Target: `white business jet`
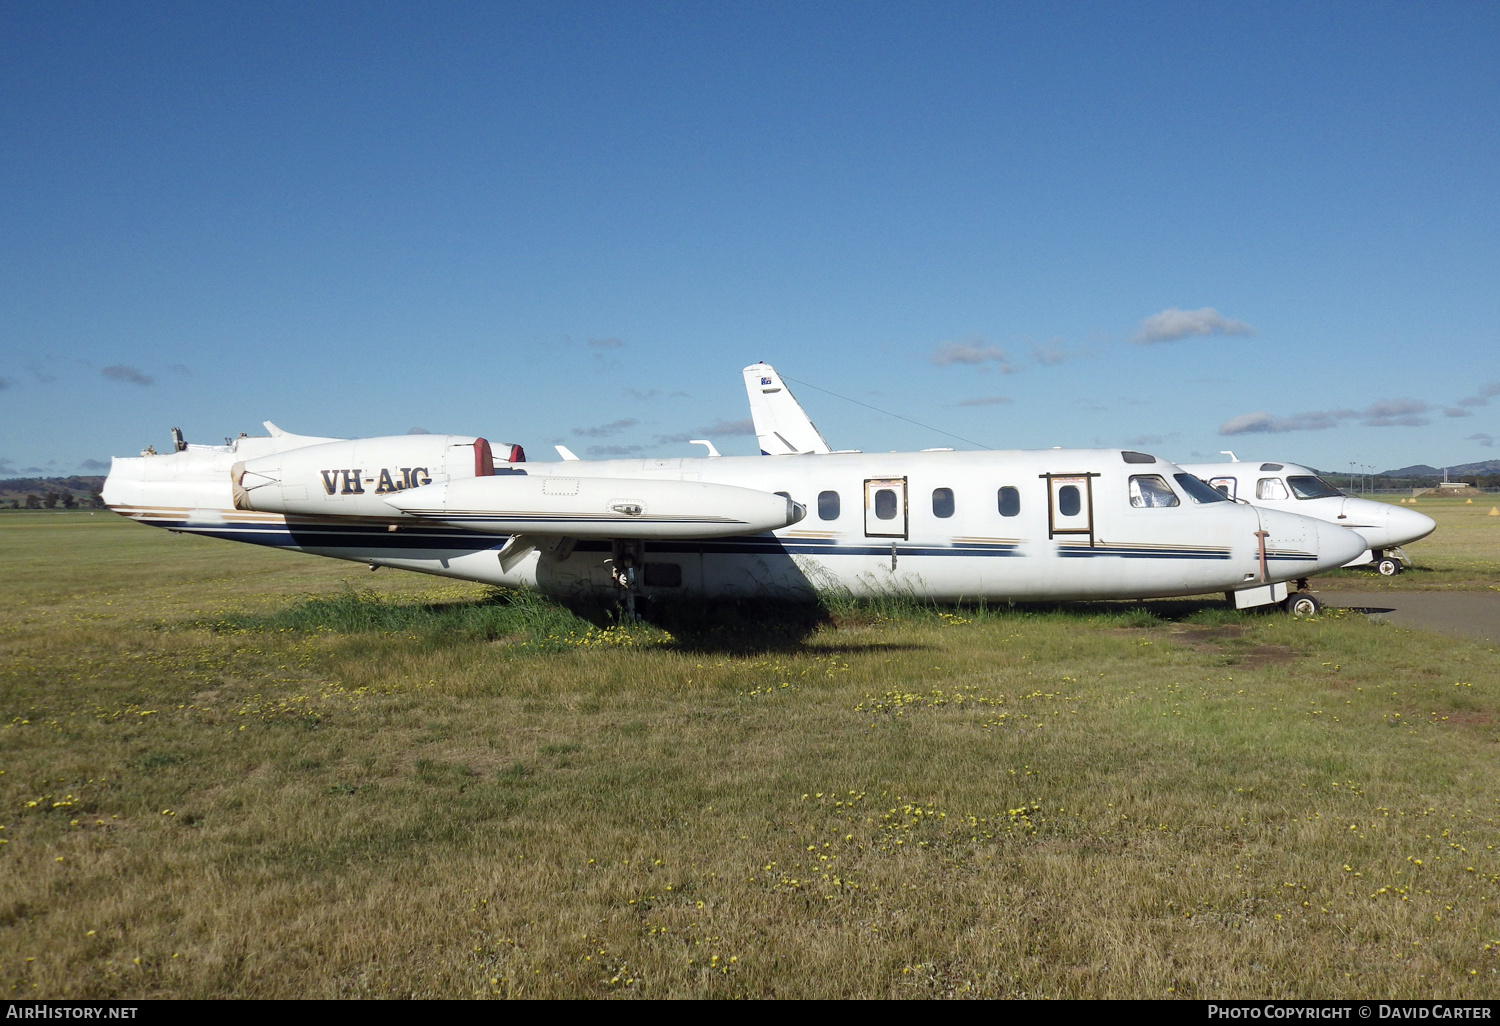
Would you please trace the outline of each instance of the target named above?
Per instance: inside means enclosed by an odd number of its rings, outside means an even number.
[[[1334,523],[1358,533],[1365,541],[1365,550],[1351,560],[1347,566],[1372,566],[1383,576],[1400,574],[1410,562],[1400,547],[1425,537],[1437,527],[1433,519],[1415,510],[1345,494],[1308,468],[1290,463],[1241,461],[1231,452],[1224,453],[1232,458],[1230,463],[1182,465],[1182,469],[1197,476],[1231,498],[1239,499],[1264,508],[1292,512]]]
[[[1286,585],[1347,562],[1365,547],[1362,538],[1324,521],[1235,503],[1179,468],[1147,454],[1120,449],[865,454],[822,450],[790,420],[756,421],[778,438],[782,456],[528,462],[517,445],[497,459],[486,439],[470,436],[413,435],[347,440],[292,435],[267,422],[268,437],[241,437],[222,446],[188,445],[174,429],[173,452],[114,458],[103,500],[118,513],[162,528],[504,586],[529,587],[560,596],[619,594],[631,610],[637,595],[758,596],[811,599],[822,589],[862,596],[899,593],[937,600],[1059,601],[1226,593],[1240,609],[1285,601],[1300,616],[1317,612],[1317,600]]]

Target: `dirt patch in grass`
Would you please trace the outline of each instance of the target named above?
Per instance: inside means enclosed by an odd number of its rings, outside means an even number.
[[[1214,627],[1196,627],[1176,624],[1170,631],[1171,640],[1177,645],[1197,651],[1216,655],[1224,659],[1225,664],[1246,667],[1255,667],[1291,663],[1297,659],[1297,654],[1287,645],[1258,643],[1246,637],[1246,629],[1238,625],[1225,625]]]

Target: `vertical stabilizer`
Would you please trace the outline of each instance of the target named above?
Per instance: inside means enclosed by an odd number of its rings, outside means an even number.
[[[745,368],[743,372],[753,423],[763,455],[778,455],[831,452],[829,447],[776,371],[768,364],[758,363]]]

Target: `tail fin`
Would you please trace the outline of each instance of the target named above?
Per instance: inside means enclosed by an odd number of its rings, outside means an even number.
[[[745,368],[743,372],[753,423],[763,455],[778,455],[831,452],[829,447],[775,370],[768,364],[758,363]]]

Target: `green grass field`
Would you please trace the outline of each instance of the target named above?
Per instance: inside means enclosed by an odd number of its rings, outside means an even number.
[[[1302,622],[1279,614],[1237,614],[1210,600],[1032,610],[841,606],[822,614],[747,606],[663,611],[658,624],[619,629],[544,601],[429,578],[154,531],[105,514],[8,514],[0,522],[0,978],[11,997],[902,997],[1500,997],[1500,789],[1496,789],[1500,656],[1491,646],[1374,624],[1351,612]],[[1440,531],[1409,551],[1441,587],[1500,587],[1500,516],[1431,503]]]

